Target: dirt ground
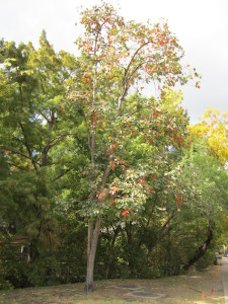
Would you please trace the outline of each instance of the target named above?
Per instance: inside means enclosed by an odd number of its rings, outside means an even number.
[[[72,284],[49,287],[19,289],[10,291],[4,291],[0,292],[0,304],[88,304],[109,304],[139,303],[168,304],[204,304],[211,303],[224,304],[223,288],[221,278],[220,266],[214,266],[202,272],[192,272],[186,275],[176,276],[161,279],[151,280],[118,280],[100,281],[96,282],[96,290],[91,294],[86,296],[83,291],[83,284]]]

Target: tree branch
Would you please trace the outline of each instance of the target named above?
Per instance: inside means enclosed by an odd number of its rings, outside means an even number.
[[[72,170],[74,168],[70,168],[68,169],[67,169],[52,179],[53,182],[57,180]]]
[[[28,143],[26,133],[23,125],[20,121],[19,124],[19,125],[22,131],[22,132],[24,139],[24,144],[28,152],[29,158],[30,159],[37,174],[38,174],[38,169],[36,161],[33,158],[32,151]]]
[[[133,54],[125,70],[122,82],[123,88],[122,92],[118,99],[117,108],[118,114],[120,114],[120,111],[122,103],[128,91],[129,87],[127,83],[129,79],[133,76],[133,74],[130,75],[130,78],[129,78],[128,74],[132,65],[133,62],[140,51],[141,49],[150,43],[152,42],[150,41],[149,41],[139,46]]]
[[[17,151],[13,149],[9,148],[11,147],[7,147],[1,146],[3,147],[0,147],[1,150],[2,148],[2,150],[11,152],[11,153],[19,155],[31,161],[32,161],[30,156],[27,155],[19,151]],[[40,165],[39,162],[38,162],[33,159],[34,162],[38,165]]]

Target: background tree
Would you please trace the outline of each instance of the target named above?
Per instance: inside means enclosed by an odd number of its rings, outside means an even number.
[[[223,112],[217,109],[209,108],[205,112],[199,123],[190,127],[190,131],[192,134],[194,136],[205,140],[212,153],[224,164],[228,161],[228,143],[227,138],[228,138],[227,134],[228,112]]]
[[[0,205],[3,234],[3,243],[15,242],[15,239],[22,240],[21,246],[27,246],[28,263],[39,258],[41,250],[45,249],[45,244],[53,242],[55,220],[53,211],[57,202],[57,195],[59,188],[59,179],[69,170],[70,154],[66,163],[61,155],[66,155],[66,142],[71,135],[70,126],[70,121],[66,119],[66,114],[64,110],[67,106],[64,82],[71,75],[74,62],[74,58],[65,52],[56,54],[46,38],[44,31],[40,38],[40,46],[36,51],[31,43],[16,46],[14,42],[1,41],[0,48],[0,84],[1,88],[0,99],[0,121],[1,131],[0,148],[1,158],[5,169],[1,173],[0,190],[1,188]],[[24,245],[23,240],[26,240]]]

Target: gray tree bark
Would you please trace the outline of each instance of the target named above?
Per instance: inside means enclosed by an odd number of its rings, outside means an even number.
[[[86,293],[93,291],[94,285],[94,269],[95,259],[97,247],[98,240],[100,233],[100,220],[89,220],[88,227],[88,236],[87,255],[87,269],[86,278],[85,289]]]

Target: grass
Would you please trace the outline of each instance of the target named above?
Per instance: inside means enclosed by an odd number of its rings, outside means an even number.
[[[136,304],[140,303],[161,304],[207,304],[211,303],[222,304],[224,303],[223,289],[221,279],[220,266],[214,266],[203,272],[189,273],[188,275],[176,276],[161,279],[151,280],[116,280],[100,281],[96,282],[96,290],[91,294],[86,296],[83,291],[83,284],[70,284],[50,287],[46,287],[19,289],[8,291],[0,291],[0,304],[88,304],[118,304],[131,303]],[[156,295],[161,297],[156,299]]]

